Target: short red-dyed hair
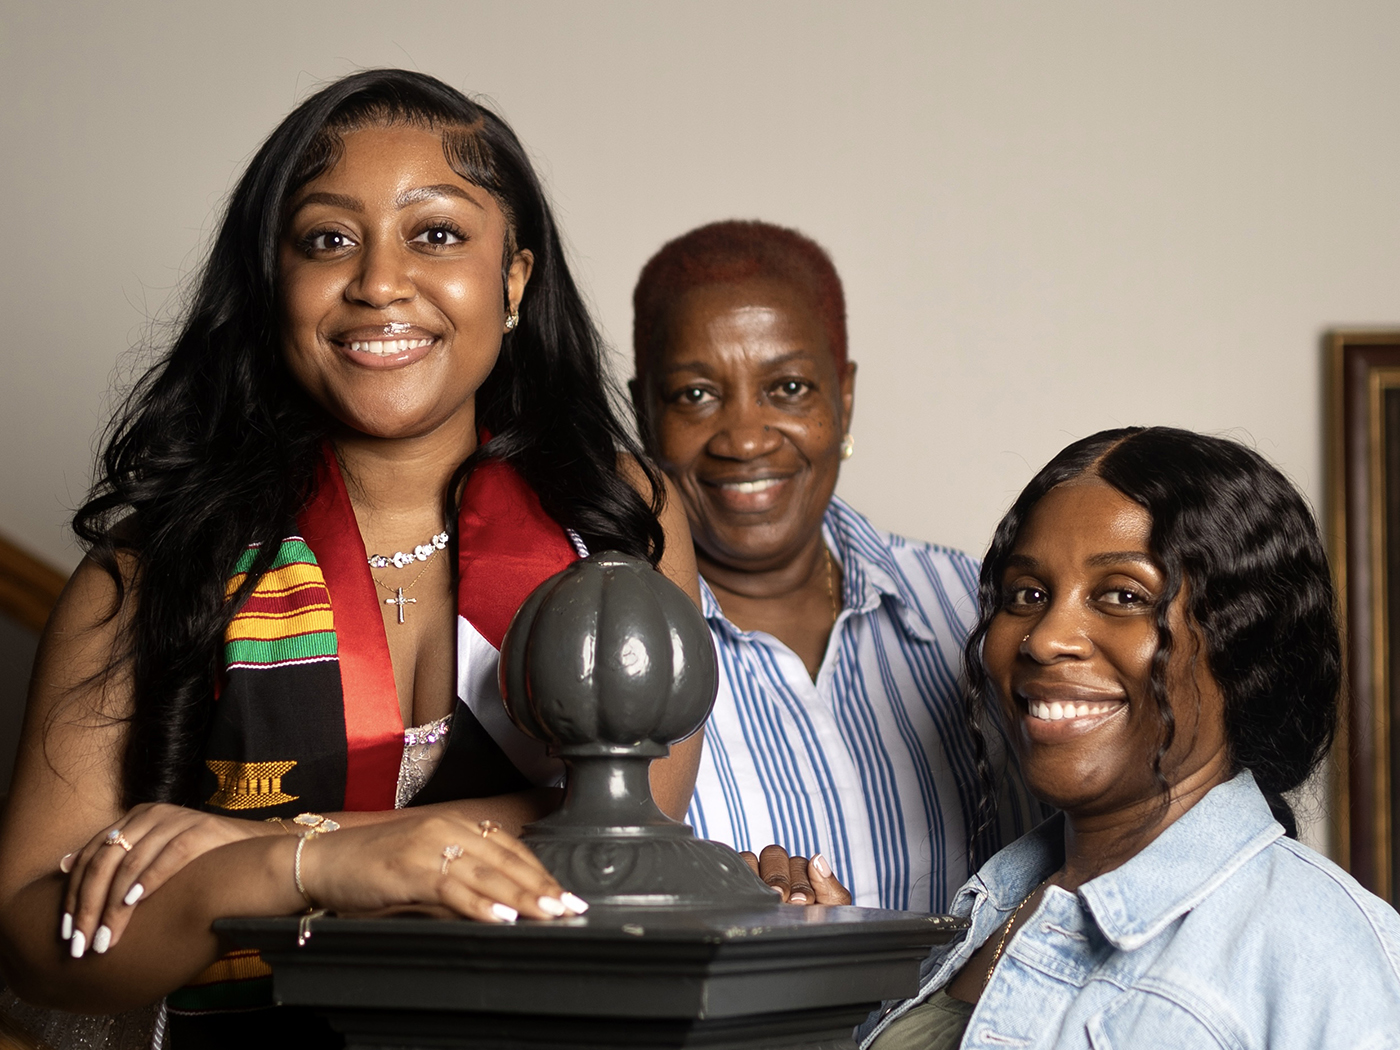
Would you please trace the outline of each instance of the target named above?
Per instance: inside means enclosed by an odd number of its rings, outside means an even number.
[[[796,230],[759,221],[728,220],[701,226],[665,244],[643,267],[633,294],[634,317],[633,338],[635,368],[638,378],[643,377],[665,333],[669,307],[685,292],[704,285],[738,283],[757,278],[782,282],[794,288],[807,300],[825,332],[839,374],[844,371],[847,351],[846,312],[842,284],[828,253],[814,241]]]

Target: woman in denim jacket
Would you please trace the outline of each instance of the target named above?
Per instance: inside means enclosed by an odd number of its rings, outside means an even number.
[[[958,893],[951,910],[973,923],[966,940],[933,951],[924,966],[918,997],[885,1005],[859,1032],[877,1050],[986,1046],[1034,1048],[1262,1048],[1312,1050],[1400,1047],[1400,915],[1330,862],[1293,839],[1294,820],[1282,793],[1300,787],[1325,755],[1333,734],[1341,669],[1329,568],[1311,513],[1295,488],[1260,456],[1236,443],[1166,427],[1103,432],[1067,447],[1029,484],[996,530],[980,579],[981,618],[967,648],[974,720],[990,700],[1001,706],[1032,791],[1063,812],[995,856]]]

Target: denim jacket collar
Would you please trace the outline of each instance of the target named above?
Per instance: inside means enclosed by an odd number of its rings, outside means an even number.
[[[1217,786],[1142,851],[1120,867],[1082,885],[1077,893],[1106,939],[1119,950],[1130,951],[1142,946],[1194,907],[1241,866],[1283,834],[1248,770]],[[996,855],[961,893],[953,909],[964,915],[979,889],[1000,912],[1008,911],[1063,862],[1064,814],[1058,814]]]
[[[1243,865],[1283,834],[1250,772],[1246,770],[1213,789],[1134,858],[1118,868],[1081,886],[1078,893],[1108,941],[1121,950],[1130,951],[1142,946],[1199,903]]]
[[[1064,815],[1057,812],[1028,833],[994,855],[959,892],[951,908],[953,913],[962,916],[970,915],[973,899],[984,895],[992,906],[1000,912],[1009,912],[1027,895],[1063,863]]]

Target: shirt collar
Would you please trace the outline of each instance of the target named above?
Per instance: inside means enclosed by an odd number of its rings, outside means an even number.
[[[955,914],[966,915],[970,910],[970,901],[980,893],[984,893],[992,905],[1002,912],[1010,911],[1063,863],[1064,818],[1062,813],[1057,812],[1032,830],[996,853],[958,893],[952,909]]]
[[[716,624],[722,625],[732,633],[742,633],[727,621],[718,602],[703,576],[698,576],[701,599],[701,611],[706,620]]]
[[[917,595],[909,584],[893,553],[892,544],[904,543],[897,537],[889,537],[875,528],[872,523],[838,497],[833,495],[823,519],[823,533],[840,566],[842,577],[843,605],[853,613],[863,614],[875,611],[886,598],[890,599],[897,618],[912,635],[926,642],[936,641],[937,634],[925,615]]]
[[[838,497],[833,496],[823,517],[823,535],[838,564],[842,580],[843,614],[862,615],[877,610],[885,598],[890,598],[898,619],[911,634],[926,642],[936,641],[937,635],[921,610],[917,596],[908,585],[892,553],[890,538],[881,533],[865,518]],[[742,631],[726,619],[715,596],[702,577],[700,581],[703,614],[707,620],[737,638],[748,638],[751,633]]]
[[[1213,789],[1136,856],[1122,866],[1079,887],[1079,895],[1108,941],[1121,950],[1130,951],[1142,946],[1198,904],[1245,863],[1283,834],[1248,769]]]

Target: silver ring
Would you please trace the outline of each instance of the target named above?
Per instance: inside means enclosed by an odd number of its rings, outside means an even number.
[[[463,848],[457,844],[449,844],[440,852],[443,858],[440,871],[442,875],[446,875],[451,862],[461,857],[464,852]]]

